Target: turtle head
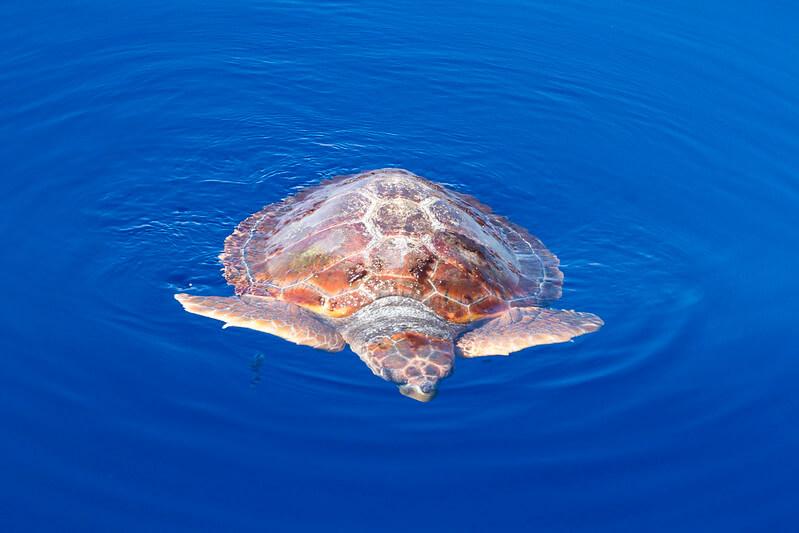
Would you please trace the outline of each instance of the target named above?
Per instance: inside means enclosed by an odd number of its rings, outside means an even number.
[[[355,350],[363,361],[369,366],[373,373],[399,386],[400,393],[411,398],[424,402],[432,400],[437,394],[439,382],[453,373],[454,347],[451,341],[414,331],[404,331],[390,336],[374,339]]]
[[[418,384],[406,383],[399,386],[400,393],[406,396],[422,402],[430,402],[438,393],[437,384],[427,383]]]

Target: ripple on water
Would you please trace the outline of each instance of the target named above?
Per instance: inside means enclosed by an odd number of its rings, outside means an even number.
[[[454,419],[467,424],[469,406],[478,405],[486,395],[515,404],[492,417],[512,417],[525,408],[517,400],[544,390],[572,389],[592,382],[642,372],[658,358],[664,356],[675,339],[680,338],[700,294],[696,288],[687,285],[691,277],[675,275],[676,270],[689,270],[688,259],[678,245],[683,241],[665,228],[643,227],[630,213],[620,212],[596,224],[580,227],[544,228],[557,234],[556,243],[565,275],[564,296],[554,306],[598,313],[607,323],[601,331],[568,344],[531,348],[506,359],[458,360],[455,375],[443,383],[440,403],[460,414]],[[224,239],[240,218],[213,204],[220,194],[228,195],[231,211],[250,211],[253,200],[246,196],[237,203],[235,194],[246,180],[210,178],[193,187],[203,209],[179,207],[159,213],[140,214],[148,201],[154,205],[187,204],[178,191],[166,186],[158,193],[145,186],[109,193],[97,213],[114,213],[102,216],[116,253],[108,255],[98,278],[115,289],[99,295],[108,310],[107,320],[135,332],[146,331],[175,347],[188,341],[174,337],[173,331],[190,318],[184,317],[171,299],[173,292],[188,291],[203,294],[228,294],[217,257]],[[391,408],[400,399],[393,387],[372,376],[350,351],[332,355],[296,346],[256,332],[220,330],[216,322],[204,321],[195,323],[204,340],[200,343],[188,342],[186,349],[228,354],[228,359],[214,364],[242,369],[258,350],[266,352],[261,389],[299,399],[324,401],[334,398],[345,405],[362,402]],[[283,192],[270,186],[270,196],[277,199],[316,180],[303,179],[302,185],[290,185],[295,179],[283,180]],[[494,206],[508,205],[504,190],[481,198]],[[134,279],[153,283],[150,298],[141,299]],[[534,218],[544,220],[555,215],[544,201],[535,208]],[[281,180],[279,171],[266,171],[256,179],[257,185]],[[553,205],[568,203],[567,199],[553,198]],[[591,260],[601,255],[603,263]]]
[[[228,294],[217,257],[225,237],[250,213],[324,177],[363,169],[335,166],[346,162],[331,156],[312,159],[290,151],[277,156],[270,166],[258,168],[241,160],[214,160],[207,155],[184,159],[178,155],[164,163],[164,176],[130,174],[105,183],[101,198],[87,211],[97,231],[103,232],[103,254],[92,254],[93,240],[76,241],[75,255],[95,256],[92,266],[95,282],[83,294],[105,310],[90,320],[134,334],[154,335],[158,344],[196,351],[208,363],[218,354],[226,355],[212,365],[234,372],[243,368],[258,349],[268,351],[261,390],[307,400],[336,399],[336,405],[368,404],[392,410],[401,399],[391,386],[372,376],[351,352],[330,355],[296,347],[258,333],[220,331],[217,323],[203,323],[182,315],[171,294],[184,290],[201,294]],[[563,346],[534,347],[507,359],[459,360],[454,376],[443,383],[437,409],[453,414],[451,425],[468,424],[470,419],[488,416],[474,411],[490,395],[493,401],[508,401],[509,407],[491,417],[509,418],[528,408],[519,401],[545,390],[568,390],[597,381],[644,372],[680,337],[701,294],[689,284],[688,264],[682,245],[692,237],[656,224],[642,225],[640,215],[631,207],[614,205],[614,214],[577,226],[561,219],[560,212],[582,199],[547,169],[528,169],[510,157],[507,168],[499,171],[482,150],[473,152],[448,169],[413,170],[475,195],[499,212],[528,227],[560,256],[565,277],[564,296],[554,306],[598,313],[607,323],[601,331]],[[204,341],[195,344],[173,334],[190,320]],[[339,142],[333,149],[357,152],[363,148],[357,143]],[[373,413],[330,407],[348,416],[367,418]],[[233,149],[237,139],[215,141],[216,148]],[[322,133],[308,136],[315,144],[336,136]],[[524,175],[536,174],[534,181],[514,180],[513,174]],[[513,214],[521,198],[529,211]],[[413,421],[416,411],[407,411],[405,421]],[[89,196],[98,192],[78,189],[78,194]]]
[[[159,2],[82,2],[47,10],[3,3],[0,66],[3,177],[0,216],[2,263],[0,317],[6,400],[0,406],[12,438],[2,440],[19,510],[46,500],[35,512],[50,524],[139,523],[144,508],[157,529],[183,527],[253,529],[269,508],[294,520],[340,512],[384,526],[400,500],[428,488],[434,505],[414,507],[420,526],[486,529],[481,522],[510,529],[543,518],[544,527],[627,530],[637,521],[676,526],[716,523],[716,529],[766,530],[793,512],[796,431],[791,429],[795,367],[792,320],[798,286],[790,263],[797,251],[797,183],[796,10],[785,2],[751,7],[679,1],[666,4],[485,2],[360,7],[343,2],[247,2],[215,8]],[[369,371],[350,350],[329,354],[187,314],[172,297],[175,292],[229,295],[217,258],[226,236],[250,213],[326,176],[388,166],[403,167],[477,197],[539,237],[560,259],[566,281],[557,307],[597,313],[606,323],[600,331],[560,345],[534,347],[509,357],[460,360],[432,404],[413,403]],[[250,362],[263,353],[256,388]]]
[[[458,361],[458,372],[443,384],[442,392],[480,397],[480,390],[502,391],[570,388],[624,373],[638,373],[681,337],[702,294],[691,282],[688,252],[692,237],[605,197],[599,221],[562,220],[561,213],[585,206],[587,174],[564,176],[568,168],[544,150],[552,131],[578,126],[599,131],[612,125],[654,135],[677,152],[707,150],[663,94],[643,91],[636,83],[617,83],[624,61],[615,58],[604,76],[587,62],[579,73],[550,57],[521,55],[509,49],[487,56],[480,49],[467,56],[452,50],[429,52],[418,66],[421,77],[433,79],[467,69],[473,76],[457,83],[433,82],[444,98],[461,97],[461,110],[445,128],[431,122],[425,130],[392,134],[406,125],[400,116],[379,130],[367,119],[353,116],[344,124],[312,123],[313,108],[292,100],[293,113],[275,116],[219,107],[204,107],[191,117],[194,123],[174,129],[175,143],[183,148],[161,156],[161,175],[121,170],[103,182],[101,192],[90,182],[76,184],[67,203],[88,205],[94,231],[103,232],[102,254],[93,239],[76,239],[72,255],[93,258],[73,274],[92,276],[94,284],[82,287],[84,298],[95,300],[105,312],[90,319],[133,332],[148,332],[175,346],[174,327],[186,321],[170,297],[174,291],[227,294],[217,258],[225,236],[250,213],[326,176],[380,166],[402,166],[470,193],[532,231],[560,256],[565,274],[564,297],[554,305],[597,313],[607,322],[602,330],[568,345],[532,348],[507,360]],[[110,114],[117,121],[134,115],[137,103],[154,95],[167,80],[154,74],[184,67],[175,59],[155,58],[145,48],[114,49],[73,59],[69,66],[95,65],[99,70],[95,83],[67,84],[62,92],[19,109],[21,116],[63,102],[75,102],[102,87],[107,97],[126,95],[128,104]],[[295,391],[321,395],[351,394],[380,397],[386,389],[380,381],[348,380],[337,364],[320,364],[314,351],[307,355],[313,362],[296,370],[287,362],[282,369]],[[487,138],[474,142],[477,125],[496,111],[484,102],[500,98],[508,115],[534,116],[541,126],[518,140]],[[303,91],[324,93],[306,66],[279,59],[264,61],[242,58],[224,64],[238,76],[266,75],[274,67],[311,76],[298,86]],[[68,189],[33,186],[20,192],[22,210],[37,211],[35,203]],[[35,127],[61,127],[86,118],[79,114],[53,115]],[[390,69],[376,73],[378,84],[402,83],[403,75]],[[388,47],[389,59],[403,65],[402,47]],[[653,57],[634,57],[636,68],[651,69]],[[247,337],[248,345],[275,344],[283,341]],[[232,343],[226,332],[217,332],[216,348]],[[354,64],[345,57],[337,60],[343,72],[353,72]],[[554,26],[557,38],[570,38],[568,25]],[[158,110],[180,103],[174,99],[160,100]],[[206,72],[193,66],[187,74],[202,77]],[[496,154],[505,150],[503,165],[497,165]],[[530,91],[517,91],[519,84],[529,82]],[[613,114],[596,113],[602,106],[614,110]],[[108,106],[108,98],[96,102]]]

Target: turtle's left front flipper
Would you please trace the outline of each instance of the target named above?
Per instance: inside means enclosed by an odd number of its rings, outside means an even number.
[[[457,344],[462,356],[467,358],[492,355],[505,355],[535,345],[565,342],[577,336],[598,330],[603,324],[602,320],[595,315],[589,313],[533,307],[510,308],[502,315],[487,322],[473,331],[467,333],[458,340]]]
[[[311,312],[295,304],[268,297],[253,296],[233,297],[209,297],[184,294],[176,294],[175,298],[181,303],[186,311],[223,321],[226,326],[235,326],[248,328],[272,334],[294,343],[313,347],[333,352],[342,350],[346,344],[335,328],[317,317]]]

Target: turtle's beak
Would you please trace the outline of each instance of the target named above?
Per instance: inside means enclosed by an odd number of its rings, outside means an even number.
[[[429,402],[436,396],[438,391],[435,385],[427,383],[420,384],[404,384],[399,386],[400,393],[406,396],[422,402]]]

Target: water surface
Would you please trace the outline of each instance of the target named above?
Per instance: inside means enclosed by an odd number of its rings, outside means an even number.
[[[797,355],[796,327],[799,169],[799,11],[789,2],[667,2],[651,8],[632,2],[397,2],[390,6],[345,2],[10,2],[0,5],[0,258],[0,349],[4,366],[0,376],[0,499],[8,530],[157,531],[417,530],[606,531],[794,531],[797,526]],[[399,166],[472,195],[537,235],[561,260],[566,283],[558,307],[594,312],[607,322],[601,331],[565,344],[533,348],[510,357],[460,360],[432,404],[415,403],[375,376],[349,350],[332,355],[188,314],[171,297],[176,292],[229,295],[217,260],[224,238],[249,214],[327,176],[389,166]]]

